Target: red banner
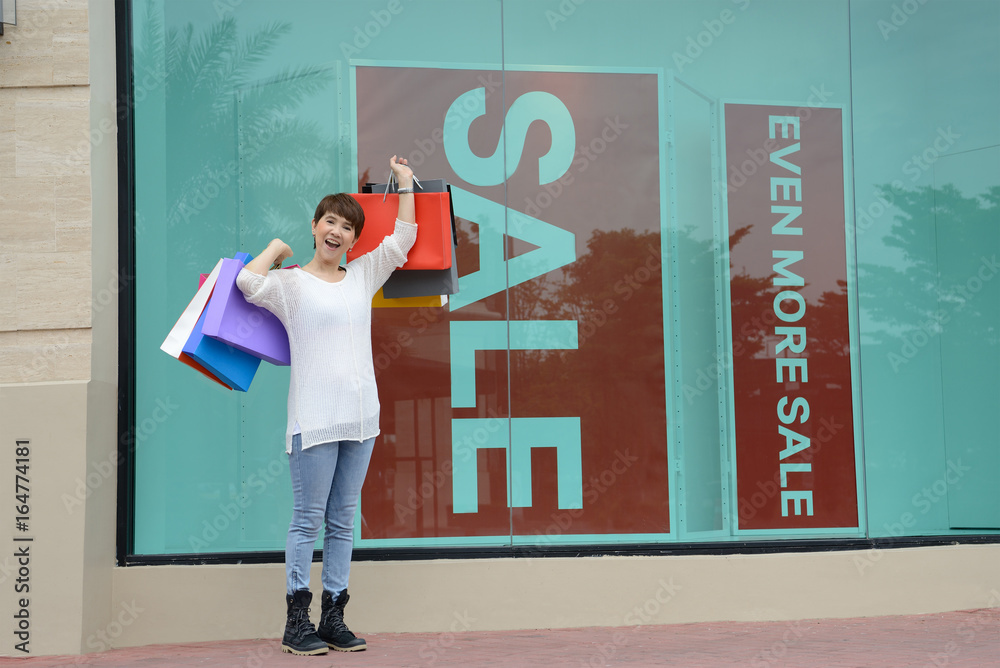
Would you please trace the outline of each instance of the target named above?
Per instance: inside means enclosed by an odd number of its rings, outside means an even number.
[[[362,539],[410,541],[453,538],[518,536],[545,543],[568,542],[566,537],[657,534],[670,532],[661,256],[660,86],[653,73],[508,71],[362,66],[355,69],[358,174],[361,182],[385,180],[388,156],[399,152],[423,179],[444,178],[451,184],[459,237],[457,260],[461,290],[442,308],[378,308],[373,315],[372,343],[381,404],[381,430],[362,495]],[[570,334],[559,338],[518,334],[556,330]]]
[[[842,109],[725,103],[725,156],[727,180],[737,504],[741,531],[801,528],[842,528],[859,526],[853,420],[846,261],[843,114]]]

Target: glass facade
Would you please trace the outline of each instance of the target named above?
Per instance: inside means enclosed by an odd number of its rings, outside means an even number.
[[[1000,533],[1000,355],[998,351],[1000,216],[1000,6],[992,0],[673,0],[505,0],[373,1],[149,0],[133,4],[136,294],[134,553],[148,555],[283,550],[292,494],[284,449],[288,368],[262,364],[249,393],[227,392],[158,350],[177,316],[219,258],[260,250],[275,236],[288,242],[302,265],[310,258],[310,216],[323,195],[385,180],[389,155],[404,155],[421,179],[446,178],[458,222],[460,291],[443,307],[375,307],[372,334],[382,410],[381,428],[356,521],[356,547],[584,545]]]

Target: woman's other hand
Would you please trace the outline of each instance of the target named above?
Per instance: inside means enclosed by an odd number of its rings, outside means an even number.
[[[413,183],[413,170],[408,166],[406,158],[398,158],[395,154],[390,160],[390,168],[398,183],[399,187],[412,187]]]

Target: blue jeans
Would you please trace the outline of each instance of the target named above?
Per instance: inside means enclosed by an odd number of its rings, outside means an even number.
[[[325,529],[323,548],[322,585],[335,598],[347,588],[353,547],[353,532],[355,512],[372,453],[375,437],[364,441],[341,441],[315,445],[303,451],[301,447],[301,435],[295,434],[293,438],[289,463],[293,493],[293,512],[286,543],[286,566],[287,594],[309,588],[310,568],[315,545],[321,526]]]

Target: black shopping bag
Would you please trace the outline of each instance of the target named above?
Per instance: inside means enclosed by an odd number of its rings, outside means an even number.
[[[453,203],[449,197],[452,227],[452,260],[450,268],[439,270],[405,270],[399,269],[393,272],[383,287],[383,296],[388,299],[456,294],[458,290],[457,245],[457,230],[455,220]],[[420,180],[421,188],[416,188],[419,192],[451,192],[450,185],[443,179]],[[362,188],[362,193],[396,193],[397,183],[391,183],[367,183]]]

